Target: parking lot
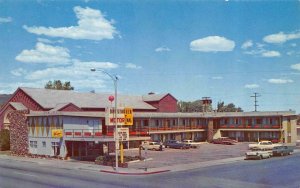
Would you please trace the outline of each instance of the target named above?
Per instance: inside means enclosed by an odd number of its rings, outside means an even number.
[[[149,151],[142,150],[142,156],[148,159],[146,162],[142,161],[129,164],[129,168],[144,168],[145,166],[148,168],[154,168],[166,166],[170,166],[174,165],[191,163],[215,160],[228,158],[245,156],[245,152],[248,151],[248,143],[238,143],[234,145],[229,145],[211,144],[205,143],[201,144],[198,148],[194,149],[173,149],[167,148],[162,151],[153,151],[147,150]],[[137,148],[134,150],[129,150],[125,151],[125,155],[130,156],[137,156],[139,152]]]

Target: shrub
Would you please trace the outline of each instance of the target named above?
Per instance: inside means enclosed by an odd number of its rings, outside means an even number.
[[[9,130],[4,129],[0,131],[0,150],[4,151],[6,150],[10,150],[10,135]]]

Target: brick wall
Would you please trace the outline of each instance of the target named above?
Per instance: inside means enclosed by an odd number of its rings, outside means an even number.
[[[9,112],[8,117],[10,121],[10,146],[12,154],[19,155],[24,155],[28,154],[28,132],[27,119],[25,115],[26,114],[30,112],[26,110],[23,111],[13,111]]]

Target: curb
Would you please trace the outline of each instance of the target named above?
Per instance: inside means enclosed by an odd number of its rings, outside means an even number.
[[[104,170],[100,170],[100,172],[113,174],[126,175],[148,175],[162,173],[171,171],[169,170],[165,170],[150,172],[144,172],[146,173],[140,172],[131,172],[133,173],[129,172],[120,172],[112,171]]]

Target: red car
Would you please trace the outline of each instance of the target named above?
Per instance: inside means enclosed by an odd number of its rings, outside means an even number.
[[[237,143],[237,141],[229,138],[227,137],[219,137],[221,138],[213,139],[212,143],[217,144],[231,145],[235,145],[233,144]]]

